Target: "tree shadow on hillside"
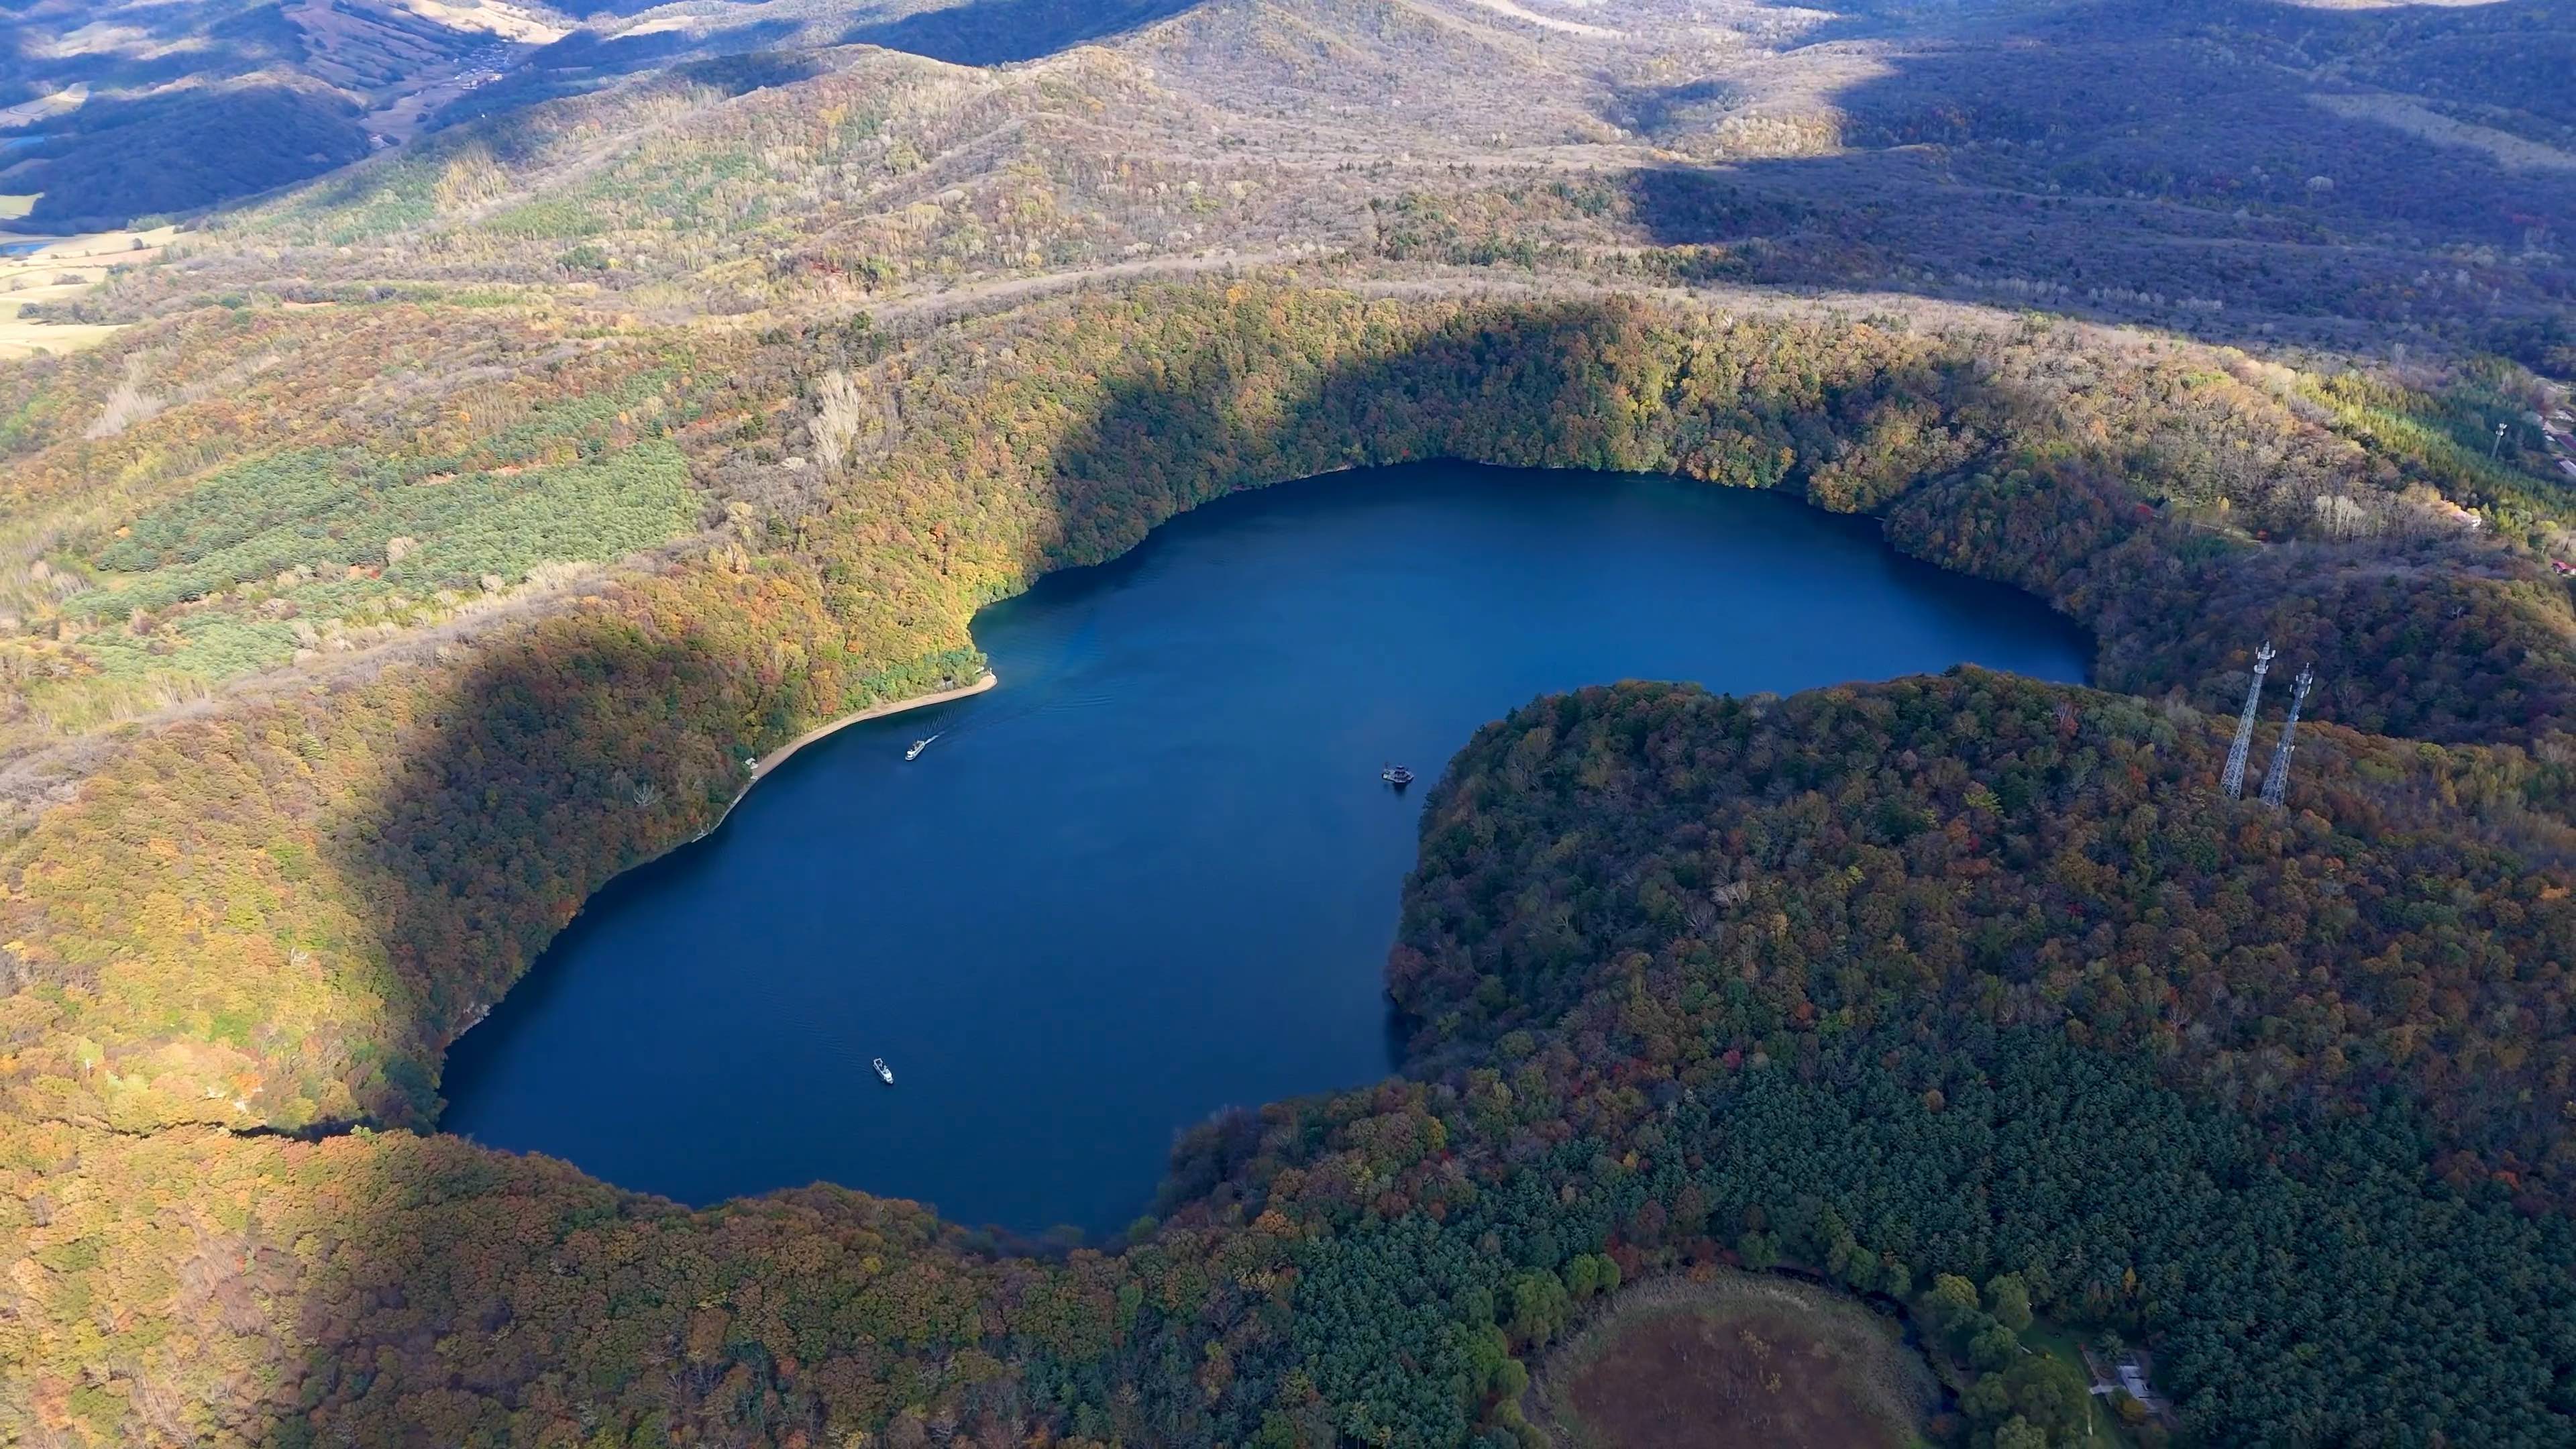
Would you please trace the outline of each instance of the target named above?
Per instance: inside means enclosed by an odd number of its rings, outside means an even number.
[[[2576,143],[2563,77],[2576,70],[2576,29],[2550,0],[2511,0],[2487,7],[2328,11],[2214,0],[2151,6],[2099,3],[1946,24],[1937,36],[1859,18],[1821,34],[1890,39],[1888,68],[1827,98],[1844,116],[1841,151],[1827,156],[1641,168],[1628,179],[1631,212],[1657,244],[1721,248],[1708,273],[1758,283],[1915,292],[2020,309],[2099,312],[2234,341],[2358,320],[2376,330],[2432,325],[2462,340],[2505,339],[2576,298],[2576,275],[2562,255],[2576,238],[2576,167],[2514,166],[2475,146],[2437,144],[2418,133],[2444,117],[2358,94],[2369,85],[2506,108],[2565,147]],[[1669,123],[1703,99],[1703,80],[1625,98],[1635,116],[1667,119],[1655,139],[1687,147],[1690,128]],[[2293,72],[2332,63],[2353,81],[2325,81]]]
[[[709,631],[693,620],[658,623],[614,607],[575,608],[511,634],[423,700],[418,746],[395,752],[389,776],[363,805],[324,833],[325,849],[377,912],[373,957],[383,963],[394,1040],[382,1074],[357,1094],[377,1120],[425,1125],[436,1118],[428,1065],[509,988],[586,899],[614,876],[653,856],[717,813],[743,789],[745,757],[836,706],[805,678],[745,659],[773,643],[739,617]]]
[[[996,65],[1035,59],[1078,45],[1116,36],[1189,9],[1198,0],[967,0],[960,4],[915,12],[892,21],[872,22],[853,27],[841,37],[845,43],[874,45],[964,65]]]
[[[119,10],[108,34],[82,43],[61,44],[65,16],[50,17],[52,32],[17,18],[0,18],[0,82],[25,92],[13,101],[85,84],[104,90],[141,92],[180,81],[236,78],[266,67],[293,64],[304,55],[302,31],[275,6],[247,8],[208,23],[203,6],[177,3]],[[22,4],[0,10],[24,10]]]
[[[700,35],[677,29],[610,35],[580,30],[540,50],[497,82],[460,97],[438,113],[434,124],[444,126],[593,90],[622,77],[697,61],[705,78],[757,78],[757,85],[782,85],[821,71],[820,63],[797,56],[795,48],[819,40],[805,20],[772,18],[722,26]],[[1038,58],[1083,43],[1116,35],[1185,9],[1194,0],[968,0],[958,4],[852,25],[832,39],[838,43],[873,45],[958,64],[993,65]],[[632,0],[594,6],[588,13],[636,14]]]
[[[491,83],[461,95],[431,116],[430,127],[442,129],[597,90],[631,76],[664,69],[681,79],[717,86],[730,96],[810,78],[829,68],[815,57],[780,49],[802,34],[796,22],[772,19],[719,28],[700,35],[677,29],[611,37],[581,30],[541,49]]]
[[[93,99],[48,128],[45,138],[4,159],[31,168],[12,183],[40,193],[30,211],[6,229],[39,234],[60,234],[121,227],[143,217],[190,212],[313,177],[366,156],[370,143],[348,106],[337,99],[282,85],[239,85],[216,88],[189,88],[132,98]]]

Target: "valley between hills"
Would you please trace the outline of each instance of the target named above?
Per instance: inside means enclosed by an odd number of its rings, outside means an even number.
[[[1687,1444],[2553,1444],[2576,1442],[2576,303],[2576,8],[2561,2],[1775,5],[1748,0],[1211,0],[1203,5],[349,2],[334,6],[21,6],[0,94],[21,237],[87,237],[76,272],[29,263],[0,394],[0,1430],[20,1445]],[[1865,518],[1905,556],[2027,593],[2091,634],[2089,687],[1962,669],[1773,697],[1622,680],[1535,700],[1425,761],[1420,846],[1385,969],[1403,1060],[1387,1081],[1182,1122],[1163,1186],[1118,1233],[1036,1241],[833,1183],[691,1208],[440,1131],[445,1057],[610,879],[711,829],[762,757],[829,721],[977,681],[974,613],[1223,496],[1325,473],[1430,460],[1671,476]],[[2264,645],[2276,653],[2241,792],[2221,787]],[[2288,750],[2287,678],[2314,673]]]

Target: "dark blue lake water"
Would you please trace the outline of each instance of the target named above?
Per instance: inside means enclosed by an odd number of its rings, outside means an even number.
[[[556,1154],[609,1181],[697,1203],[820,1180],[927,1202],[967,1224],[1113,1229],[1147,1207],[1175,1133],[1223,1107],[1376,1081],[1393,1067],[1382,973],[1427,786],[1474,729],[1543,693],[1625,678],[1689,679],[1726,692],[1787,691],[1976,663],[2056,680],[2082,679],[2091,648],[2082,632],[2025,595],[1943,573],[1888,550],[1871,522],[1819,514],[1789,499],[1661,479],[1427,465],[1302,481],[1212,504],[1167,525],[1119,562],[1057,575],[974,622],[1002,683],[981,697],[852,727],[808,748],[762,782],[711,838],[620,879],[591,903],[512,994],[450,1053],[446,1126],[492,1145]],[[1408,762],[1424,778],[1400,797],[1377,779],[1382,761]],[[903,747],[937,729],[941,738],[914,764]],[[886,1088],[868,1066],[882,1054],[899,1079]]]

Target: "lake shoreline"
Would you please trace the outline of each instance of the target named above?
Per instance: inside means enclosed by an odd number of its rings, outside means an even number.
[[[1148,1203],[1170,1169],[1173,1124],[1198,1123],[1224,1104],[1364,1086],[1408,1066],[1402,1023],[1390,1031],[1385,966],[1405,911],[1401,883],[1421,859],[1423,791],[1392,795],[1373,767],[1410,758],[1423,780],[1512,703],[1618,677],[1688,679],[1735,692],[1786,692],[1936,671],[1969,660],[2063,681],[2080,678],[2091,641],[2038,600],[1895,552],[1871,521],[1824,512],[1794,496],[1716,489],[1661,475],[1565,474],[1447,464],[1353,472],[1210,500],[1111,561],[1056,570],[969,621],[978,667],[914,665],[929,690],[731,754],[738,793],[835,730],[1012,679],[1013,700],[863,732],[670,870],[601,889],[445,1066],[446,1128],[496,1148],[556,1155],[621,1188],[703,1206],[818,1180],[946,1208],[955,1219],[1030,1234],[1067,1222],[1106,1239]],[[913,765],[900,762],[906,743],[943,728],[972,732]],[[766,1110],[779,1100],[824,1104],[828,1132]],[[1086,1052],[1155,1063],[1152,1072],[1094,1072]],[[879,1052],[904,1076],[892,1093],[867,1068]]]
[[[714,821],[693,836],[665,848],[619,872],[584,896],[580,910],[587,911],[590,901],[621,875],[658,862],[679,850],[704,841],[722,827],[747,796],[770,773],[800,750],[852,725],[974,696],[994,688],[999,677],[989,669],[976,681],[967,686],[876,704],[817,726],[755,761],[745,783]]]
[[[800,750],[851,725],[966,698],[985,692],[998,685],[998,676],[989,669],[975,682],[958,688],[877,704],[820,725],[757,760],[743,789],[727,807],[727,814],[768,774]]]
[[[685,848],[704,841],[721,827],[748,794],[773,770],[802,749],[853,724],[903,713],[980,694],[997,686],[998,676],[989,669],[976,681],[966,686],[877,704],[836,719],[808,731],[757,760],[746,782],[712,824],[687,839],[670,845],[622,869],[584,895],[575,917],[587,911],[592,901],[618,879],[659,862]],[[443,1077],[445,1056],[464,1035],[488,1017],[494,1004],[483,1004],[450,1036],[441,1051]],[[516,989],[519,983],[513,982],[505,991]]]

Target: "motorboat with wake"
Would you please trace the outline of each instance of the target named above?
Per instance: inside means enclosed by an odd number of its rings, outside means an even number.
[[[1414,781],[1414,773],[1407,767],[1389,763],[1381,769],[1381,779],[1399,792]]]
[[[871,1060],[874,1070],[884,1083],[890,1086],[894,1084],[894,1075],[882,1056]]]
[[[930,736],[917,740],[908,748],[903,757],[906,762],[915,761],[943,732],[938,732]]]

